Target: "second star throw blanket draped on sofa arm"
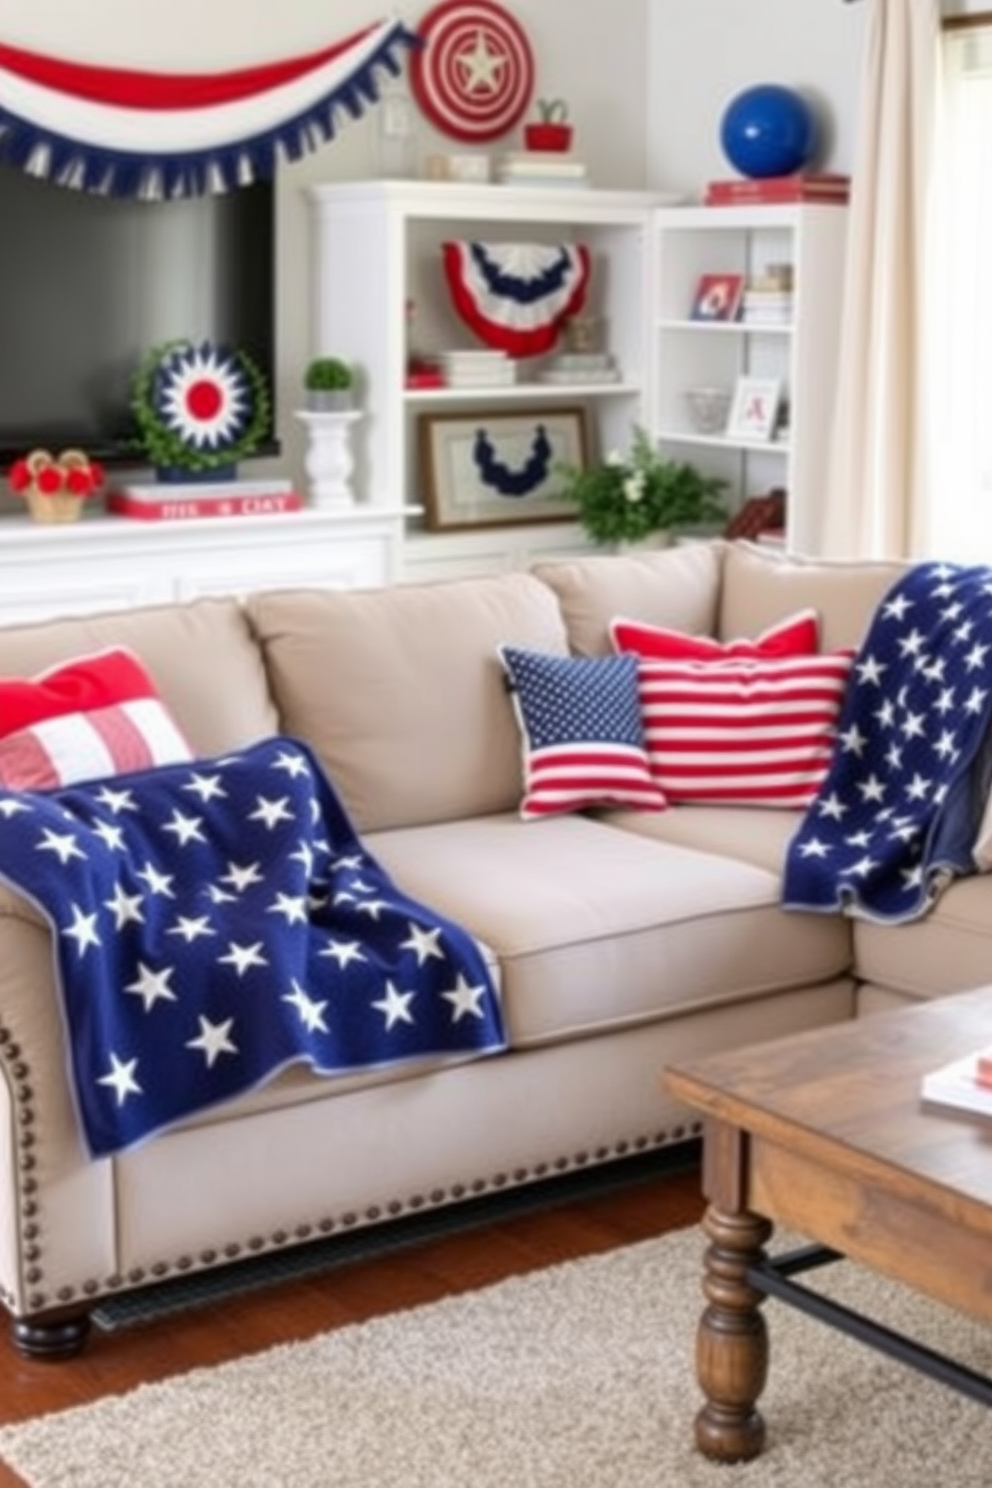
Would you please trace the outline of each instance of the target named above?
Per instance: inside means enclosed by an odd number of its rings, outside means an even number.
[[[95,1156],[121,1150],[204,1108],[258,1087],[295,1062],[326,1076],[405,1061],[473,1057],[505,1048],[500,1006],[483,951],[467,931],[402,892],[363,846],[317,760],[304,745],[281,735],[223,757],[167,765],[43,792],[0,791],[0,877],[37,906],[51,928],[77,1110],[89,1151]]]
[[[992,716],[992,569],[925,562],[908,570],[879,604],[853,666],[830,771],[788,848],[783,893],[786,908],[848,914],[882,922],[910,921],[924,915],[953,877],[975,872],[972,849],[988,789],[990,720]]]

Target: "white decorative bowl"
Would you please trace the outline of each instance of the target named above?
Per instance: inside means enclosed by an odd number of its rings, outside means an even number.
[[[731,402],[731,392],[727,388],[712,386],[701,386],[686,389],[684,395],[691,424],[696,431],[703,434],[721,434],[726,428]]]

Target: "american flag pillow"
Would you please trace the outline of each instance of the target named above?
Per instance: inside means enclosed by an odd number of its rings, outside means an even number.
[[[539,653],[504,645],[499,650],[522,736],[525,789],[519,813],[527,820],[601,805],[660,810],[666,806],[665,796],[652,776],[645,748],[638,694],[637,659],[633,656],[579,658]]]
[[[0,787],[10,790],[44,790],[155,765],[184,762],[193,757],[185,738],[156,693],[154,682],[135,655],[124,649],[113,649],[75,659],[32,678],[0,678]]]
[[[718,662],[639,660],[639,692],[647,749],[654,777],[671,803],[738,804],[801,808],[811,803],[828,771],[835,740],[837,724],[854,654],[846,650],[814,656],[734,659]]]

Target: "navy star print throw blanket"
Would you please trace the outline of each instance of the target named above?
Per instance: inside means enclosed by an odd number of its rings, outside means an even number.
[[[952,878],[974,872],[972,848],[989,786],[989,728],[992,704],[992,568],[928,563],[912,567],[879,604],[853,667],[829,773],[788,849],[782,902],[790,909],[836,911],[890,924],[923,916]]]
[[[198,1111],[258,1086],[295,1061],[324,1076],[432,1057],[481,1055],[506,1047],[499,1004],[482,952],[466,931],[403,893],[364,848],[315,757],[296,740],[279,736],[224,757],[161,767],[41,793],[0,792],[0,877],[35,904],[51,926],[78,1114],[89,1150],[94,1157],[121,1150]]]

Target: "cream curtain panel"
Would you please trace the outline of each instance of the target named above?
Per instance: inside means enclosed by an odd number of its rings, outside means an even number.
[[[931,551],[956,561],[992,562],[992,25],[992,21],[944,33],[935,141],[933,254],[928,307],[931,318],[928,344],[931,350],[930,406],[933,410],[932,465],[932,501],[928,512]]]
[[[830,556],[923,556],[929,536],[926,509],[926,423],[924,417],[927,356],[922,307],[928,249],[928,190],[940,33],[940,0],[869,0],[853,176],[834,439],[821,517],[819,551]]]

